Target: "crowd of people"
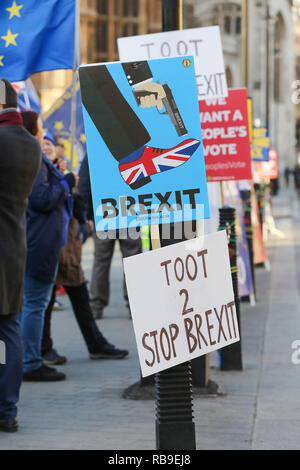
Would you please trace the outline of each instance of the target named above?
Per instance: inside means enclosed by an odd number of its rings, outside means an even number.
[[[129,351],[114,346],[103,336],[95,319],[101,318],[109,300],[109,272],[115,240],[98,240],[93,226],[93,213],[87,156],[83,160],[78,174],[69,168],[63,150],[64,144],[61,136],[52,136],[49,132],[43,133],[43,126],[39,115],[32,111],[18,112],[18,96],[8,80],[2,79],[5,89],[5,102],[0,104],[0,322],[0,340],[5,346],[5,364],[0,364],[0,430],[10,432],[18,431],[17,406],[22,381],[41,382],[63,381],[67,376],[52,366],[65,363],[67,359],[56,352],[51,332],[51,320],[57,286],[62,286],[70,300],[74,314],[87,348],[90,359],[124,359]],[[81,264],[82,245],[87,236],[87,232],[94,233],[95,255],[92,278],[91,299]],[[141,252],[141,240],[121,240],[120,245],[124,257]],[[129,310],[126,289],[124,285],[124,296]]]

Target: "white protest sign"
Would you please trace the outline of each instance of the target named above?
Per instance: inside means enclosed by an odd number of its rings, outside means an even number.
[[[239,335],[232,283],[226,231],[215,233],[124,259],[124,267],[129,298],[141,369],[144,377],[163,370],[239,341]]]
[[[118,43],[119,57],[122,62],[155,59],[167,57],[193,55],[194,57],[198,96],[199,100],[203,100],[224,97],[228,95],[221,40],[220,30],[218,26],[198,28],[135,36],[118,39]]]

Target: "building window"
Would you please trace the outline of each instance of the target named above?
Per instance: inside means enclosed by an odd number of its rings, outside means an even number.
[[[87,24],[88,35],[87,42],[87,58],[88,62],[93,62],[94,60],[93,52],[95,49],[95,25],[93,22],[89,21]]]
[[[120,0],[115,0],[114,3],[114,13],[116,16],[120,15]]]
[[[138,0],[133,0],[133,9],[132,13],[134,17],[138,17],[139,13],[139,4]]]
[[[97,52],[105,52],[107,49],[107,22],[103,21],[99,21],[97,25],[96,42],[96,48]]]
[[[97,0],[97,9],[100,14],[107,14],[108,10],[108,0]]]
[[[139,15],[139,0],[123,0],[123,16],[128,17],[138,17]]]
[[[138,34],[138,24],[136,23],[135,22],[132,26],[132,34],[133,36],[137,36]]]
[[[224,31],[226,34],[230,34],[231,32],[231,20],[230,16],[226,16],[224,20]]]
[[[161,0],[92,0],[97,8],[98,15],[94,17],[94,38],[93,61],[111,61],[118,60],[117,38],[160,31],[161,27],[161,9],[159,8],[161,4]],[[155,23],[157,17],[158,24]],[[92,43],[88,46],[91,47]]]
[[[241,33],[241,18],[240,15],[237,19],[236,17],[236,32],[235,30],[236,35],[240,35]]]
[[[128,23],[125,23],[123,26],[122,33],[122,37],[126,37],[129,36],[129,27]]]
[[[233,3],[229,3],[227,4],[220,4],[216,6],[213,11],[213,17],[212,24],[220,26],[221,30],[224,34],[231,35],[229,34],[236,35],[241,35],[241,7]]]
[[[226,67],[226,76],[227,84],[228,88],[233,88],[233,80],[232,73],[230,67]]]
[[[128,15],[129,17],[129,0],[123,0],[123,16],[127,17]]]

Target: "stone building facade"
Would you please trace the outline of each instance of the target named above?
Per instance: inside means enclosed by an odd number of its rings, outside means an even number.
[[[295,161],[295,106],[292,101],[292,86],[295,76],[294,35],[295,3],[291,0],[248,0],[248,61],[247,86],[249,93],[253,100],[253,120],[257,127],[268,126],[272,145],[278,152],[280,170],[282,171],[286,165],[293,166]],[[241,51],[242,43],[241,32],[242,18],[242,0],[200,0],[184,0],[184,28],[214,25],[219,25],[221,29],[223,49],[228,85],[232,88],[237,88],[243,86],[242,79]]]

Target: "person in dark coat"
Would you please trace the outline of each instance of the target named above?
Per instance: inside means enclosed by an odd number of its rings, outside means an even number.
[[[10,432],[18,431],[17,412],[17,405],[22,377],[22,343],[18,315],[22,308],[24,272],[26,255],[25,224],[25,214],[27,201],[40,168],[41,156],[41,151],[39,143],[23,126],[22,117],[17,111],[17,94],[9,82],[5,80],[0,80],[0,90],[5,89],[6,99],[4,104],[0,102],[0,244],[0,348],[5,353],[3,358],[0,354],[0,430]]]
[[[67,244],[63,248],[60,253],[58,271],[55,284],[63,286],[71,302],[75,316],[88,350],[91,359],[124,359],[128,354],[127,350],[117,348],[108,342],[99,329],[93,316],[89,301],[89,294],[81,263],[83,234],[80,228],[84,226],[86,222],[86,208],[82,197],[78,192],[74,196],[74,205],[73,216],[69,225]],[[53,341],[51,337],[51,314],[55,299],[55,289],[53,289],[51,300],[46,311],[42,345],[42,354],[44,363],[48,365],[63,364],[67,359],[63,356],[59,356],[53,346]]]
[[[21,314],[21,322],[24,347],[23,370],[23,381],[56,381],[65,379],[65,374],[45,365],[41,356],[41,345],[45,310],[48,305],[51,296],[54,278],[56,274],[60,250],[66,241],[67,225],[66,214],[71,193],[75,183],[75,177],[72,172],[64,176],[53,164],[56,157],[56,151],[50,152],[51,145],[55,148],[55,142],[51,134],[45,135],[47,142],[47,157],[43,152],[41,168],[30,195],[26,217],[27,223],[27,253],[24,290],[23,308]],[[32,128],[31,122],[38,119],[38,114],[29,111],[22,113],[25,127]]]
[[[93,230],[94,245],[95,249],[91,283],[91,290],[90,303],[95,319],[101,319],[103,315],[103,309],[109,304],[110,286],[109,279],[110,267],[112,259],[116,240],[108,237],[101,239],[97,237],[96,230]],[[94,217],[93,208],[88,161],[87,153],[82,162],[79,172],[78,192],[83,196],[87,206],[87,218],[92,226]],[[141,253],[142,249],[141,238],[136,239],[130,238],[128,230],[128,236],[125,238],[121,236],[121,232],[117,231],[116,237],[118,240],[123,258]],[[126,285],[124,278],[123,285],[123,295],[130,318],[131,316]]]

